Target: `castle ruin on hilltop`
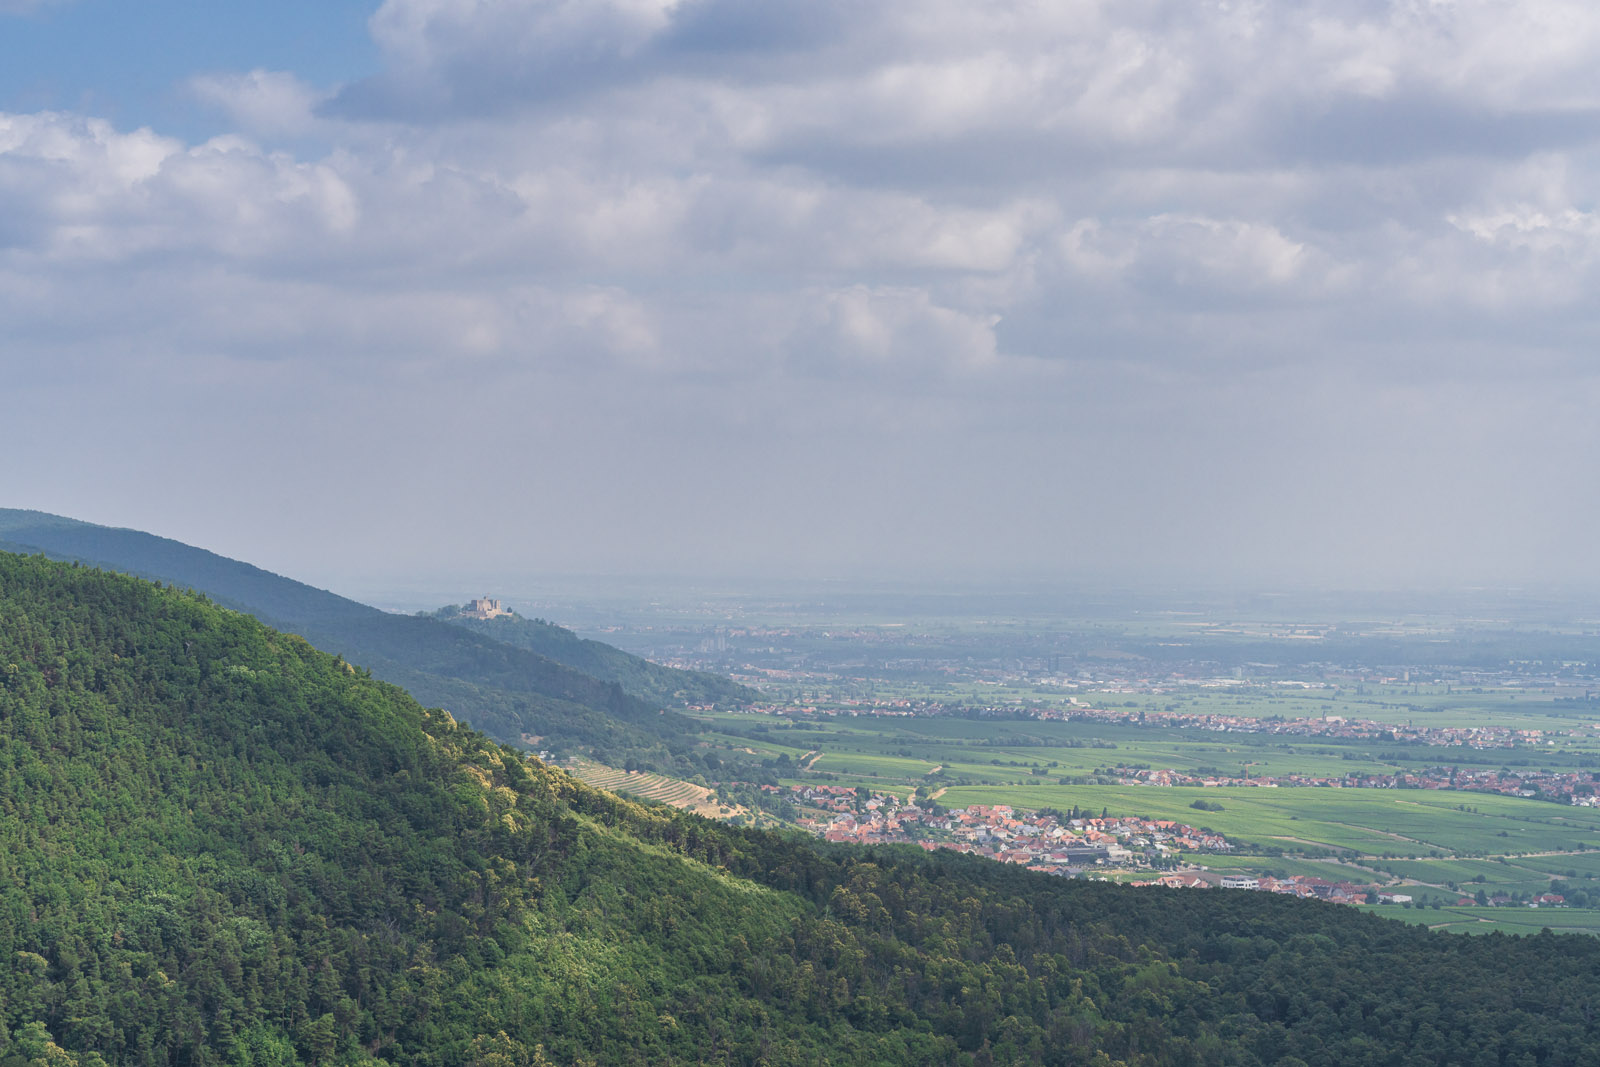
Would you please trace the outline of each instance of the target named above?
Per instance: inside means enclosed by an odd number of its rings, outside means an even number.
[[[500,600],[485,597],[472,600],[467,605],[463,616],[479,619],[490,619],[503,616],[509,616],[514,613],[503,608]]]

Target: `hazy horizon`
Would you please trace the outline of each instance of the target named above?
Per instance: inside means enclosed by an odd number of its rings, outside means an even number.
[[[554,601],[601,611],[607,603],[641,605],[653,601],[680,607],[692,603],[795,600],[813,605],[843,600],[858,604],[919,598],[944,602],[950,611],[982,613],[1001,603],[1030,604],[1054,614],[1156,611],[1268,610],[1298,614],[1350,610],[1424,614],[1500,607],[1517,611],[1600,609],[1600,584],[1557,582],[1356,585],[1287,580],[1203,581],[1133,573],[1079,575],[996,569],[987,574],[943,572],[923,575],[877,571],[855,574],[630,571],[593,572],[550,570],[539,573],[515,566],[490,570],[471,562],[447,569],[440,560],[430,572],[334,571],[317,559],[302,571],[240,553],[224,544],[194,542],[177,533],[111,522],[95,524],[156,534],[387,610],[409,613],[459,603],[477,596],[498,597],[520,608]],[[57,515],[71,520],[92,521],[75,515]]]

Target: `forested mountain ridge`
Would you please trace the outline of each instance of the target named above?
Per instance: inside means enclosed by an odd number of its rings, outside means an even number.
[[[717,674],[666,667],[599,641],[582,638],[570,630],[547,621],[514,614],[482,619],[466,614],[463,608],[447,606],[432,613],[432,617],[509,645],[535,652],[602,680],[617,683],[630,694],[655,704],[694,703],[750,703],[760,694]]]
[[[669,766],[686,761],[698,726],[691,719],[624,692],[623,688],[525,648],[512,647],[435,619],[391,614],[211,552],[139,531],[99,526],[38,512],[0,509],[0,543],[22,552],[38,552],[196,589],[226,606],[252,614],[278,629],[301,634],[317,647],[363,664],[381,678],[402,686],[426,704],[446,707],[492,736],[514,743],[537,737],[537,745],[559,751],[602,751],[617,757],[636,753],[654,764]]]
[[[357,667],[185,592],[42,559],[0,555],[0,960],[0,1064],[523,1064],[553,1063],[1574,1064],[1600,1060],[1600,940],[1450,936],[1319,904],[1244,893],[1167,891],[1069,882],[962,856],[852,850],[718,824],[605,795],[429,710]]]

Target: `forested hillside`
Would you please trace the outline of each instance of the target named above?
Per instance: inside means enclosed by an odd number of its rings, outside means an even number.
[[[222,604],[249,613],[282,630],[300,634],[318,648],[363,664],[379,677],[403,687],[428,704],[441,706],[499,739],[564,752],[602,752],[614,760],[633,755],[656,765],[693,773],[702,769],[688,760],[695,722],[625,691],[623,687],[524,648],[507,645],[432,618],[394,615],[208,551],[137,531],[104,527],[36,512],[0,509],[0,546],[82,562],[196,589]]]
[[[662,666],[604,643],[582,638],[569,630],[541,619],[531,619],[515,614],[483,620],[464,614],[463,608],[448,606],[433,613],[433,617],[505,644],[535,652],[604,681],[615,682],[629,694],[657,705],[694,704],[741,704],[757,699],[759,694],[724,677],[705,672],[681,670]]]
[[[1164,891],[1067,882],[963,856],[823,848],[804,839],[740,830],[604,795],[419,705],[358,667],[190,594],[88,569],[0,552],[0,960],[0,1064],[522,1064],[560,1063],[917,1064],[1574,1064],[1600,1061],[1600,940],[1445,936],[1345,909],[1248,893]]]

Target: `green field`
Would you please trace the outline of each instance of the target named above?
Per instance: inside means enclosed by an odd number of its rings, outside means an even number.
[[[1502,857],[1497,860],[1395,861],[1381,862],[1381,870],[1400,878],[1428,885],[1448,888],[1453,883],[1460,893],[1470,895],[1479,888],[1497,889],[1521,893],[1537,893],[1546,891],[1555,874],[1532,867],[1523,859]],[[1568,861],[1589,857],[1563,856],[1554,858]]]
[[[1295,684],[1241,682],[1236,686],[1162,686],[1155,692],[1099,692],[1023,683],[909,682],[875,679],[869,686],[858,683],[850,687],[852,696],[990,705],[1065,707],[1072,698],[1095,708],[1156,715],[1223,715],[1257,719],[1337,717],[1403,725],[1450,727],[1483,725],[1487,720],[1507,728],[1538,730],[1589,730],[1588,747],[1593,752],[1596,740],[1593,728],[1600,724],[1600,705],[1557,699],[1571,696],[1571,689],[1521,687],[1460,689],[1442,685],[1404,684],[1369,684],[1309,688]],[[774,697],[825,707],[843,707],[811,686],[775,687]]]
[[[1600,852],[1588,855],[1548,856],[1538,856],[1519,858],[1516,862],[1523,867],[1547,873],[1553,876],[1569,879],[1600,880]]]
[[[1220,871],[1238,871],[1246,873],[1264,873],[1273,872],[1288,876],[1316,877],[1335,882],[1347,881],[1366,882],[1374,876],[1370,869],[1349,864],[1284,857],[1262,857],[1258,855],[1235,855],[1208,853],[1184,853],[1181,860],[1187,865]]]
[[[1597,723],[1596,708],[1555,702],[1561,691],[1550,689],[1460,689],[1417,684],[1306,689],[1294,686],[1241,687],[1235,691],[1211,689],[1147,694],[1082,695],[1097,707],[1196,714],[1217,714],[1262,718],[1276,715],[1291,718],[1332,716],[1420,726],[1476,726],[1489,722],[1510,728],[1547,730],[1592,727]]]
[[[748,748],[763,753],[789,752],[793,758],[811,749],[858,757],[847,766],[851,772],[886,778],[905,775],[907,759],[944,767],[947,779],[970,779],[972,784],[1008,783],[1028,776],[1089,776],[1116,766],[1166,768],[1189,774],[1240,777],[1299,775],[1336,778],[1351,773],[1380,774],[1418,771],[1439,765],[1491,769],[1530,768],[1590,772],[1600,771],[1600,744],[1587,734],[1558,738],[1556,744],[1482,750],[1377,740],[1220,731],[1129,722],[1045,721],[1032,719],[892,718],[815,716],[804,720],[760,714],[698,714],[713,731],[710,740],[731,750]]]
[[[1556,743],[1476,750],[1363,739],[1221,731],[1132,722],[1051,721],[1028,718],[816,716],[795,717],[737,713],[702,713],[708,747],[771,759],[780,780],[788,784],[829,783],[908,796],[919,787],[941,790],[939,802],[950,807],[1000,803],[1028,809],[1083,810],[1177,820],[1221,832],[1239,847],[1237,855],[1188,857],[1211,868],[1312,875],[1339,880],[1409,883],[1419,898],[1453,903],[1460,893],[1544,893],[1555,878],[1585,883],[1600,879],[1600,811],[1517,797],[1445,790],[1290,787],[1163,787],[1115,784],[1116,768],[1167,768],[1186,773],[1230,776],[1384,774],[1444,766],[1573,770],[1600,766],[1600,751],[1587,718],[1526,692],[1448,693],[1412,686],[1338,695],[1290,689],[1237,693],[1118,694],[1099,703],[1136,710],[1296,716],[1331,711],[1343,715],[1438,716],[1441,723],[1475,722],[1578,732]],[[1222,804],[1222,811],[1195,810],[1196,800]],[[1498,909],[1492,927],[1518,924]]]
[[[1594,707],[1555,701],[1556,691],[1446,691],[1446,686],[1372,685],[1317,689],[1284,685],[1184,689],[1170,693],[1079,694],[1095,707],[1146,716],[1146,721],[1040,720],[1028,717],[871,717],[867,715],[786,716],[704,712],[711,749],[760,754],[786,784],[824,782],[909,796],[918,786],[941,791],[938,802],[951,808],[998,803],[1026,808],[1080,809],[1170,819],[1216,830],[1238,846],[1237,854],[1186,856],[1187,861],[1206,867],[1407,886],[1420,901],[1453,905],[1461,894],[1540,894],[1558,879],[1578,889],[1600,888],[1600,810],[1487,793],[1413,789],[1329,789],[1325,787],[1163,787],[1117,784],[1118,768],[1157,768],[1204,776],[1242,777],[1417,773],[1439,765],[1519,771],[1524,768],[1600,772]],[[1255,718],[1342,717],[1442,726],[1491,725],[1547,731],[1533,743],[1483,749],[1372,739],[1258,733],[1166,725],[1160,716],[1202,714]],[[1590,928],[1590,909],[1514,909],[1444,918],[1471,929]],[[998,700],[995,686],[967,686],[974,695]],[[1027,695],[1061,706],[1066,696],[1042,692]],[[1415,922],[1425,909],[1385,909]],[[1222,805],[1222,811],[1201,811],[1190,806],[1199,799]]]
[[[1213,829],[1242,844],[1294,851],[1333,851],[1375,856],[1484,855],[1546,851],[1575,851],[1600,848],[1600,811],[1490,795],[1471,796],[1476,811],[1459,811],[1464,794],[1443,791],[1334,789],[1170,788],[1119,786],[953,786],[941,800],[948,806],[1006,803],[1028,808],[1084,808],[1183,821]],[[1220,812],[1194,810],[1190,804],[1200,799],[1224,805]]]
[[[868,755],[826,751],[810,766],[813,772],[840,774],[860,779],[880,778],[889,783],[899,784],[908,780],[924,778],[934,771],[938,764],[924,760],[878,755]]]
[[[1361,909],[1391,918],[1432,928],[1472,934],[1486,934],[1494,931],[1516,934],[1536,934],[1547,928],[1556,933],[1600,934],[1600,910],[1555,908],[1445,906],[1438,909],[1416,907],[1408,909],[1394,905],[1367,905]]]

